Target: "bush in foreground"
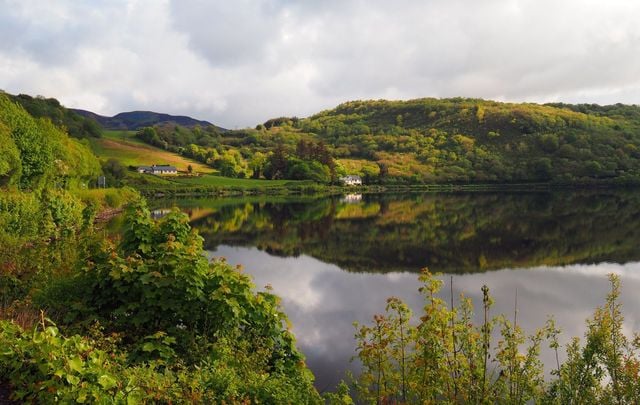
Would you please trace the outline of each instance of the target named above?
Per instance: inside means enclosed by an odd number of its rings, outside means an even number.
[[[256,293],[249,277],[221,261],[210,263],[203,254],[202,239],[189,227],[187,215],[175,211],[158,222],[153,221],[145,205],[139,202],[128,209],[124,237],[118,245],[106,239],[99,252],[92,255],[83,271],[55,280],[33,299],[38,308],[46,308],[58,326],[42,317],[40,324],[29,332],[7,321],[0,322],[0,375],[6,376],[16,399],[43,403],[73,401],[107,403],[221,403],[317,403],[321,399],[313,387],[313,377],[296,348],[293,336],[287,329],[287,321],[276,296],[267,292]]]
[[[610,275],[611,290],[603,307],[597,308],[592,318],[588,320],[584,341],[574,337],[567,346],[567,360],[552,367],[551,380],[545,380],[540,354],[541,347],[546,343],[558,356],[560,331],[551,318],[546,326],[527,337],[515,320],[511,321],[502,315],[492,318],[488,316],[492,302],[487,286],[483,287],[483,323],[477,326],[473,322],[473,307],[470,300],[463,296],[458,306],[448,305],[437,296],[443,282],[425,271],[421,276],[425,304],[418,325],[411,324],[411,310],[397,298],[388,299],[385,314],[375,316],[372,325],[356,325],[357,357],[363,365],[363,370],[354,383],[354,388],[362,403],[431,403],[514,404],[537,403],[561,404],[638,403],[640,399],[640,336],[629,339],[623,334],[623,319],[619,302],[620,283],[617,276]],[[495,346],[492,338],[495,330],[500,338]]]

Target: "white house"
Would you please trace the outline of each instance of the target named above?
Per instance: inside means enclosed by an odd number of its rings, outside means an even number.
[[[151,166],[139,166],[136,170],[140,173],[145,173],[159,175],[177,175],[177,169],[175,166],[165,165],[153,165]]]
[[[360,176],[356,175],[348,175],[340,178],[344,185],[353,186],[362,185],[362,180]]]

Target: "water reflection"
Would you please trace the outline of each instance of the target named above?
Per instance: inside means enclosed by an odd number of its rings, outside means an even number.
[[[526,267],[609,261],[626,262],[640,259],[640,252],[636,248],[640,243],[640,219],[637,208],[640,204],[640,193],[627,192],[573,193],[414,195],[392,196],[363,195],[360,200],[339,198],[312,199],[293,201],[210,201],[211,207],[187,208],[199,214],[191,221],[204,237],[206,247],[212,249],[221,244],[256,247],[272,254],[286,257],[306,254],[349,271],[383,272],[394,271],[417,271],[426,265],[435,272],[464,273],[515,267]]]
[[[355,350],[353,321],[369,322],[373,314],[384,310],[386,296],[399,296],[416,312],[422,307],[416,274],[406,273],[367,274],[346,272],[334,265],[328,264],[305,255],[295,258],[276,257],[254,248],[233,247],[222,245],[212,254],[225,257],[232,264],[243,264],[246,272],[252,275],[258,286],[272,285],[275,293],[282,297],[284,309],[291,319],[300,349],[307,355],[307,362],[317,378],[316,386],[320,389],[335,386],[346,370],[357,370],[357,364],[348,362]],[[512,314],[514,307],[514,291],[518,290],[518,318],[525,331],[531,332],[545,323],[548,315],[552,313],[563,332],[560,342],[565,343],[573,336],[583,336],[585,328],[584,322],[592,313],[596,306],[603,304],[609,287],[606,274],[612,272],[620,274],[623,283],[621,301],[624,308],[626,330],[640,330],[640,296],[634,293],[640,286],[640,262],[622,265],[605,263],[596,265],[574,265],[562,267],[540,267],[529,269],[509,269],[483,273],[459,275],[454,277],[454,293],[456,297],[462,292],[473,300],[477,308],[483,300],[479,286],[488,285],[495,300],[494,313]],[[542,357],[545,364],[552,364],[556,360],[550,350],[543,350]]]
[[[455,274],[454,289],[456,296],[461,292],[472,298],[477,306],[481,303],[481,285],[488,284],[496,301],[494,312],[512,314],[516,288],[518,292],[519,322],[528,332],[544,325],[548,315],[553,314],[564,331],[564,341],[583,334],[585,320],[604,300],[608,287],[606,273],[621,273],[627,329],[640,330],[637,313],[640,308],[640,298],[630,292],[640,287],[640,220],[640,193],[629,191],[567,192],[518,194],[464,194],[362,195],[327,198],[297,197],[293,199],[252,197],[241,200],[225,199],[178,202],[205,240],[205,246],[213,255],[226,257],[232,264],[240,264],[253,276],[258,286],[270,284],[283,299],[284,308],[292,321],[299,344],[316,376],[318,388],[333,387],[346,370],[358,367],[348,361],[354,354],[353,321],[368,322],[375,313],[384,311],[386,297],[394,295],[402,298],[417,312],[422,306],[418,292],[417,271],[426,265],[434,272]],[[556,361],[549,351],[542,355],[547,365]]]

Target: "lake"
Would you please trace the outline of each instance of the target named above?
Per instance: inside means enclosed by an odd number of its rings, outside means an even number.
[[[387,296],[401,297],[416,313],[422,308],[417,275],[422,267],[441,273],[446,283],[442,297],[449,300],[449,282],[452,275],[455,298],[461,293],[472,298],[477,308],[482,301],[481,286],[486,283],[495,299],[494,313],[514,314],[516,290],[519,322],[527,332],[542,326],[551,314],[563,330],[562,341],[584,334],[586,320],[603,301],[609,287],[606,275],[613,272],[621,275],[626,330],[640,330],[640,295],[634,293],[640,286],[640,192],[599,190],[562,192],[369,195],[352,194],[328,198],[298,197],[249,197],[234,199],[164,201],[153,213],[158,217],[166,214],[168,206],[176,205],[190,216],[192,224],[204,238],[205,249],[212,255],[242,266],[244,272],[252,275],[258,288],[272,285],[290,319],[299,347],[305,354],[319,390],[332,389],[348,370],[357,370],[359,364],[350,362],[355,347],[353,322],[369,323],[374,314],[384,311]],[[545,363],[551,364],[551,351],[542,353]]]

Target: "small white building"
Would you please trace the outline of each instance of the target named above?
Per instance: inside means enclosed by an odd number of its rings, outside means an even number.
[[[345,176],[340,178],[340,179],[344,185],[351,186],[355,186],[362,185],[362,180],[360,176],[356,175],[349,175]]]
[[[165,165],[153,165],[151,166],[139,166],[136,170],[140,173],[144,173],[158,175],[177,175],[177,169],[175,166]]]

